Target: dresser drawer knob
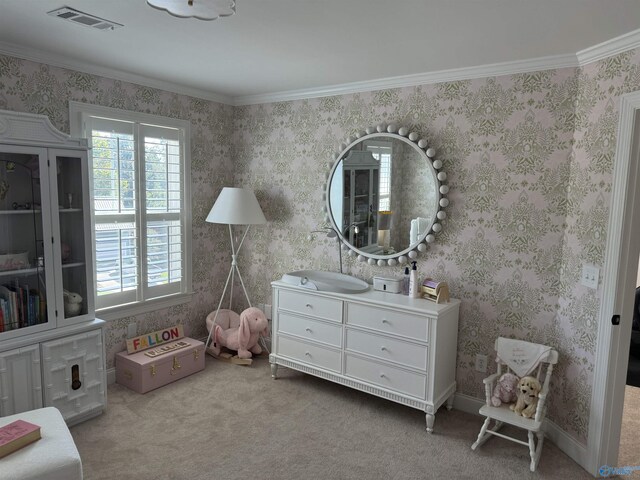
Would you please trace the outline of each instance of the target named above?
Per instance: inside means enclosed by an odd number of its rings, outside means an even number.
[[[310,357],[311,357],[311,356],[310,352],[306,351],[308,352],[305,352],[305,356]]]
[[[389,324],[390,322],[386,319],[382,319],[382,323],[385,324]]]
[[[305,331],[309,333],[313,332],[312,331],[311,329],[307,327],[306,329],[305,327]]]
[[[380,373],[380,378],[387,378],[385,374],[384,373]]]
[[[305,305],[307,308],[312,308],[312,305],[308,303]]]
[[[381,349],[381,351],[388,351],[388,349],[384,346],[382,346]]]

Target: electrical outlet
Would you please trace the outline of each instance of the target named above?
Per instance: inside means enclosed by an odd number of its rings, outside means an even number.
[[[137,323],[133,322],[132,322],[128,324],[127,329],[127,336],[128,338],[132,338],[137,336]]]
[[[581,279],[581,284],[589,288],[596,289],[598,288],[599,268],[593,265],[585,264],[584,263],[583,267]]]
[[[265,313],[266,318],[270,320],[272,317],[272,305],[270,304],[264,304],[264,308],[263,312]]]
[[[478,354],[476,355],[475,364],[475,370],[482,373],[486,373],[487,371],[487,355]]]

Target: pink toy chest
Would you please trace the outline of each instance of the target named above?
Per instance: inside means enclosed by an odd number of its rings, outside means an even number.
[[[116,354],[116,382],[129,388],[139,393],[145,393],[168,384],[204,369],[204,342],[186,337],[179,340],[190,344],[188,346],[153,357],[145,355],[145,351],[129,354],[125,351]]]

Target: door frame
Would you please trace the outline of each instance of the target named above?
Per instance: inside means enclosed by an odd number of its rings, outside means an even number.
[[[621,96],[617,143],[612,183],[612,192],[603,273],[593,386],[590,413],[587,452],[588,471],[597,476],[602,465],[617,466],[629,349],[634,298],[640,249],[640,132],[640,91]],[[620,315],[620,324],[616,327],[611,326],[614,313]]]

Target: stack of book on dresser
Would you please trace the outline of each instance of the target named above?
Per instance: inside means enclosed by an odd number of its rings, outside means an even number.
[[[10,454],[29,444],[34,442],[41,438],[40,427],[31,423],[21,420],[17,420],[4,426],[0,427],[0,458]]]

